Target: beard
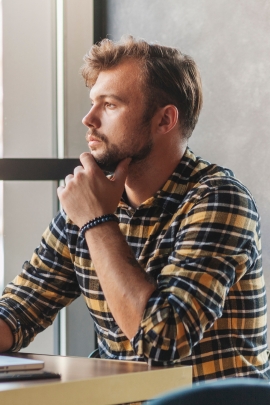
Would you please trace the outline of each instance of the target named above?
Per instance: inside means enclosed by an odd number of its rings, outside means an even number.
[[[103,142],[105,146],[105,150],[99,156],[95,156],[94,151],[91,150],[93,156],[95,160],[99,167],[103,170],[106,175],[113,174],[118,164],[124,159],[130,157],[132,160],[130,164],[140,162],[146,159],[152,150],[153,146],[153,142],[152,138],[150,134],[150,125],[145,125],[138,129],[138,133],[145,138],[145,142],[141,147],[135,144],[131,145],[123,142],[120,146],[113,143],[109,143],[108,137],[104,134],[101,133],[94,128],[89,130],[86,135],[87,140],[88,135],[92,135],[99,139]]]

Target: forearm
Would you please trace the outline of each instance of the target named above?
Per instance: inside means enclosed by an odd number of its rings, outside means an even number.
[[[127,243],[116,223],[112,222],[100,225],[86,232],[86,240],[88,244],[94,266],[107,302],[112,313],[117,323],[126,336],[130,339],[134,336],[138,329],[148,300],[151,295],[156,289],[156,282],[151,278],[147,277],[147,273],[144,271],[136,260],[133,253]]]
[[[147,279],[145,271],[140,267],[121,232],[116,222],[106,222],[87,231],[85,235],[92,260],[101,286],[113,317],[125,335],[130,339],[135,335],[140,324],[145,308],[150,296],[156,288],[155,284]],[[118,165],[112,179],[108,179],[97,165],[92,155],[84,153],[80,158],[83,165],[75,168],[74,175],[68,175],[65,179],[66,187],[58,187],[58,195],[61,203],[69,218],[80,228],[89,220],[110,213],[114,213],[122,195],[130,161],[130,159],[124,159]]]
[[[10,328],[4,320],[0,319],[0,352],[4,352],[9,350],[13,345],[13,342],[14,340],[12,332]]]
[[[66,219],[63,214],[59,213],[54,219],[43,235],[40,245],[35,250],[30,261],[26,261],[23,266],[23,271],[11,282],[6,286],[1,299],[0,314],[0,318],[8,324],[13,332],[14,336],[14,342],[12,350],[17,351],[29,345],[36,335],[50,326],[61,308],[69,304],[80,295],[80,292],[73,264],[68,254],[68,249],[62,249],[68,242],[64,240]],[[56,243],[61,238],[61,243]],[[62,251],[67,253],[65,256]]]

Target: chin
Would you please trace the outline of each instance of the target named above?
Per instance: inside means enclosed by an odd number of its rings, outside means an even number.
[[[94,158],[98,166],[107,174],[112,174],[114,173],[117,166],[119,162],[106,162],[97,158],[93,155]]]

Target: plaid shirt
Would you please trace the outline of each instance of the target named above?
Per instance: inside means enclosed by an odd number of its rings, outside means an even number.
[[[123,198],[116,210],[120,220],[119,226],[139,263],[157,281],[158,287],[149,300],[139,328],[130,342],[117,325],[105,299],[94,268],[85,239],[79,235],[79,229],[68,219],[63,211],[58,214],[43,235],[40,246],[36,249],[30,261],[24,263],[23,270],[6,288],[1,300],[0,315],[12,328],[15,340],[12,350],[17,350],[28,345],[35,335],[51,324],[58,311],[82,294],[95,323],[101,357],[125,360],[145,360],[154,365],[187,364],[193,366],[194,381],[235,376],[270,377],[267,353],[266,294],[261,261],[261,247],[259,217],[254,200],[247,189],[228,170],[204,161],[188,149],[175,171],[160,190],[136,209],[130,208]]]

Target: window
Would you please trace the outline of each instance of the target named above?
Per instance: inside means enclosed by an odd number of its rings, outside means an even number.
[[[3,20],[3,60],[0,68],[3,73],[3,104],[1,109],[3,126],[1,149],[3,158],[76,158],[86,147],[84,135],[85,131],[80,121],[89,108],[88,95],[79,73],[79,68],[82,63],[82,58],[92,44],[92,0],[51,0],[40,2],[33,0],[0,0]],[[57,211],[56,183],[52,181],[4,181],[2,197],[3,204],[0,216],[0,228],[4,233],[0,284],[5,284],[15,277],[20,271],[22,263],[30,258],[34,249],[38,245],[42,233]],[[35,339],[28,351],[58,354],[60,349],[61,354],[87,355],[93,348],[90,343],[89,333],[73,339],[76,330],[69,329],[69,325],[78,321],[82,312],[81,308],[75,313],[79,305],[77,301],[62,319],[62,328],[49,328]],[[62,344],[59,349],[59,337],[62,333]],[[81,347],[86,347],[85,352],[80,353]]]

